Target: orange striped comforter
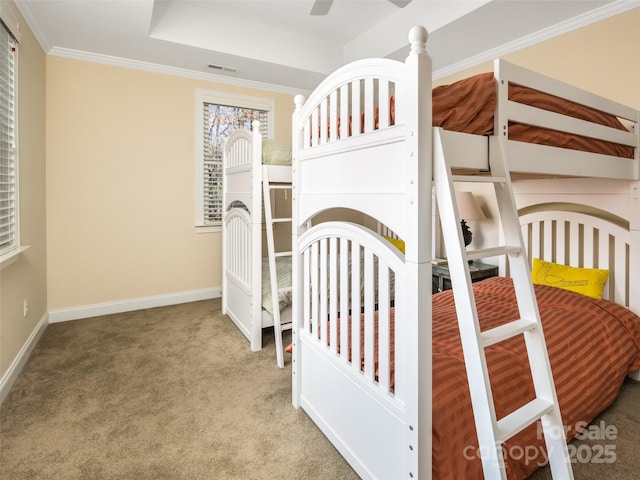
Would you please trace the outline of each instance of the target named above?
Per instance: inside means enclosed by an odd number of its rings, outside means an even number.
[[[583,426],[613,402],[627,373],[640,369],[640,318],[618,304],[591,299],[578,294],[547,286],[535,286],[562,415],[568,438],[573,438]],[[433,479],[482,479],[481,461],[478,456],[477,441],[452,292],[447,291],[433,295]],[[523,338],[519,336],[488,348],[486,351],[498,419],[533,398],[533,387],[526,358]],[[518,317],[511,279],[497,277],[473,284],[482,329],[486,330]],[[506,444],[508,479],[524,479],[545,461],[544,441],[537,433],[537,427],[533,426],[519,433]]]

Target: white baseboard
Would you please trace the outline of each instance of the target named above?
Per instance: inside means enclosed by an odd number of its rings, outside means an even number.
[[[45,314],[38,323],[25,343],[14,360],[0,380],[0,406],[2,404],[9,393],[15,381],[22,370],[35,346],[48,325],[48,314]]]
[[[221,287],[211,288],[173,293],[169,294],[125,300],[65,309],[55,310],[49,312],[49,323],[54,323],[132,311],[144,309],[185,303],[221,297]]]

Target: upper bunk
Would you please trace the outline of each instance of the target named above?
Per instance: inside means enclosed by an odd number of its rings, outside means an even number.
[[[255,218],[262,223],[262,182],[266,179],[271,182],[290,184],[292,179],[291,160],[291,145],[273,140],[263,139],[260,130],[260,122],[256,120],[252,122],[252,129],[239,128],[233,132],[225,142],[223,160],[223,170],[224,206],[225,210],[235,207],[241,207],[255,213]]]
[[[640,180],[639,133],[640,111],[499,59],[494,62],[494,71],[432,90],[431,62],[426,52],[426,30],[416,26],[410,33],[412,52],[404,63],[385,59],[362,60],[343,67],[325,79],[307,99],[297,95],[293,126],[294,156],[298,166],[294,181],[299,187],[299,216],[301,222],[328,208],[346,207],[361,211],[383,222],[401,236],[405,228],[402,210],[419,195],[413,186],[430,184],[431,172],[431,127],[438,128],[450,164],[463,174],[481,174],[490,170],[492,155],[505,155],[511,174],[532,177],[589,177]]]

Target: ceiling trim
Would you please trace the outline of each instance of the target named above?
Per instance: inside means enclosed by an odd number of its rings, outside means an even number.
[[[300,89],[242,79],[226,77],[226,76],[202,72],[146,62],[118,57],[64,48],[54,47],[47,54],[51,56],[102,64],[145,71],[149,72],[175,76],[211,82],[279,93],[293,95],[310,93]]]
[[[434,81],[490,61],[505,55],[542,42],[615,15],[640,7],[640,0],[619,0],[617,1],[581,15],[513,41],[464,60],[440,69],[434,70],[433,75]]]
[[[51,45],[46,41],[46,37],[37,25],[37,23],[34,19],[28,2],[14,2],[14,3],[27,24],[27,25],[35,37],[37,41],[45,53],[51,48]]]

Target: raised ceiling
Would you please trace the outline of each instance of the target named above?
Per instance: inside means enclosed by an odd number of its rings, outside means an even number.
[[[16,0],[17,6],[47,54],[204,77],[227,82],[245,83],[295,92],[311,90],[329,73],[349,61],[372,56],[402,59],[408,51],[407,31],[416,24],[424,25],[430,33],[428,48],[433,60],[435,76],[443,75],[638,6],[640,2],[625,0],[414,0],[402,9],[386,0],[335,0],[326,16],[310,16],[313,0],[198,0]]]

